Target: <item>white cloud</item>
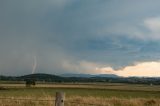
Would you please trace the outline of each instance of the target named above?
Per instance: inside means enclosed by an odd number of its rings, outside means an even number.
[[[132,66],[127,66],[122,69],[116,70],[114,70],[114,69],[110,67],[101,68],[97,69],[100,71],[102,70],[107,74],[108,72],[111,73],[121,76],[127,77],[132,76],[142,76],[147,77],[145,76],[152,77],[159,77],[160,75],[160,62],[141,62],[143,63],[138,63]]]
[[[116,36],[126,36],[130,38],[134,38],[144,40],[160,40],[160,17],[149,17],[151,18],[146,18],[140,21],[141,20],[137,21],[133,22],[135,23],[125,22],[127,21],[113,23],[112,25],[108,27],[108,26],[105,27],[97,31],[98,36],[99,35],[103,35],[105,36],[109,34],[112,34]]]
[[[149,18],[145,20],[144,21],[144,25],[149,31],[149,37],[156,40],[156,39],[160,39],[160,17],[155,17],[153,18]]]
[[[149,28],[153,33],[157,32],[160,33],[160,17],[154,17],[156,18],[151,18],[144,20],[144,23],[148,29]]]
[[[115,74],[119,76],[127,77],[132,76],[149,77],[160,77],[160,64],[159,60],[158,62],[150,61],[152,62],[146,62],[136,63],[136,64],[131,66],[127,66],[121,69],[116,70],[111,67],[107,65],[107,66],[106,68],[104,64],[95,63],[93,62],[81,61],[76,63],[72,63],[68,61],[64,61],[62,65],[63,68],[68,70],[72,70],[73,73],[78,73],[95,74]]]

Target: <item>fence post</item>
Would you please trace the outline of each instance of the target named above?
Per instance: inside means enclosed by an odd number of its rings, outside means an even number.
[[[55,106],[64,106],[65,94],[64,92],[56,92],[56,93]]]

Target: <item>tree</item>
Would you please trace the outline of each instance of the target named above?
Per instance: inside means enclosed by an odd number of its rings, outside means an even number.
[[[34,85],[36,85],[35,80],[31,79],[27,79],[26,82],[26,87],[36,86]]]

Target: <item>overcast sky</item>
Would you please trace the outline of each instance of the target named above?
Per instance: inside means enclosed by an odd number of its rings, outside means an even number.
[[[21,75],[35,73],[44,73],[55,74],[74,73],[103,74],[116,74],[122,76],[160,76],[160,12],[159,14],[160,6],[160,0],[0,0],[0,74],[5,75]]]

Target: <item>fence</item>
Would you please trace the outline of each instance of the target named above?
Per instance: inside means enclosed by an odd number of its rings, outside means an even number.
[[[56,94],[55,99],[33,99],[27,98],[29,99],[25,98],[7,98],[3,97],[5,98],[0,98],[0,100],[15,101],[23,102],[24,101],[40,102],[42,104],[42,102],[48,102],[53,102],[49,105],[52,106],[103,106],[105,105],[92,104],[79,102],[77,101],[69,101],[65,100],[65,93],[61,92],[56,92]],[[44,105],[41,106],[45,106],[45,104],[45,103],[44,104]]]

